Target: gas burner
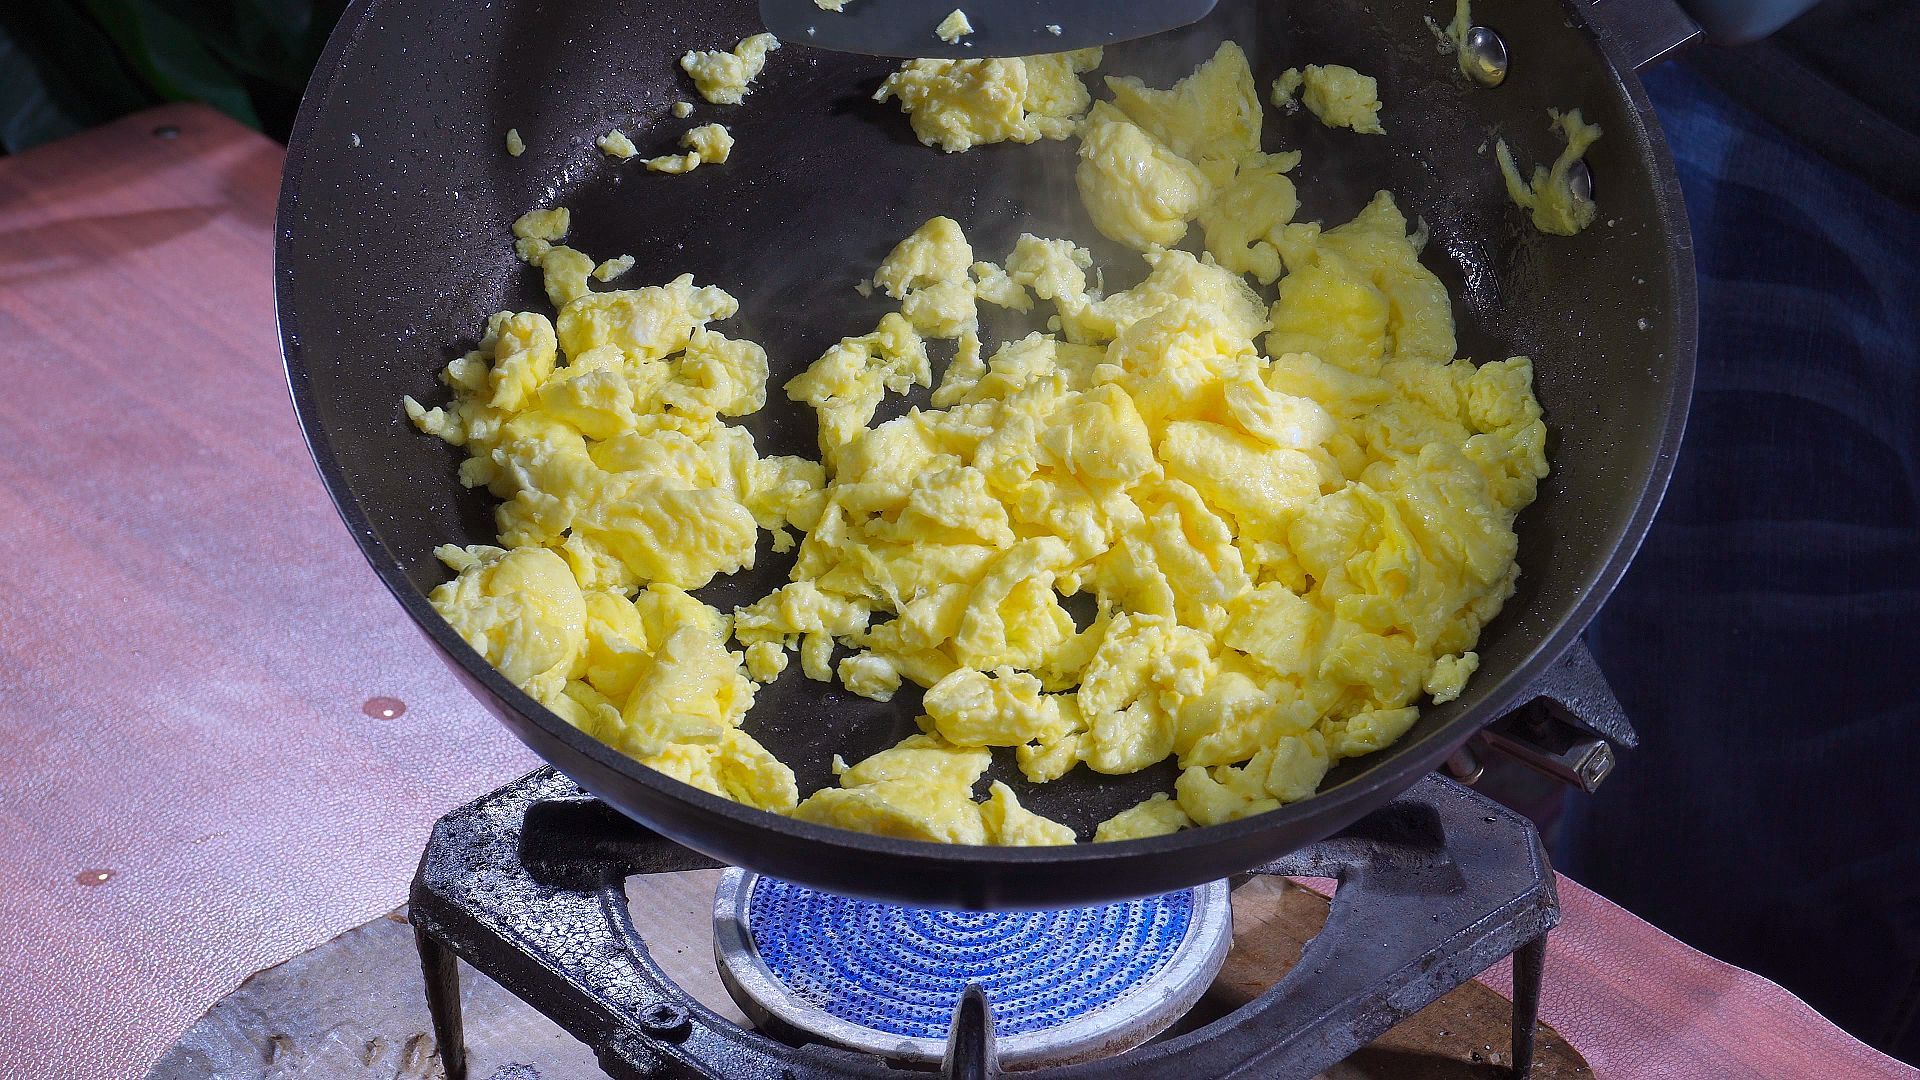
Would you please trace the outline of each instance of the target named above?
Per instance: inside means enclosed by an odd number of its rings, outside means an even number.
[[[735,869],[723,875],[714,908],[715,956],[722,979],[737,1003],[758,1028],[793,1044],[822,1040],[891,1060],[938,1065],[946,1055],[956,1007],[969,985],[979,986],[991,1008],[997,1057],[1004,1068],[1030,1068],[1094,1060],[1134,1048],[1167,1028],[1197,1003],[1222,965],[1232,936],[1226,882],[1156,897],[1095,907],[1041,912],[986,912],[912,908],[843,897]]]
[[[1514,1059],[1523,1078],[1531,1061],[1546,933],[1560,918],[1552,874],[1531,823],[1468,789],[1433,775],[1340,834],[1248,873],[1338,878],[1328,920],[1292,970],[1252,1002],[1200,1028],[1136,1045],[1185,1011],[1217,968],[1229,938],[1224,882],[1153,899],[1065,913],[976,913],[909,910],[831,896],[737,871],[725,876],[716,904],[716,950],[730,988],[765,1031],[743,1028],[708,1009],[665,976],[634,926],[622,890],[627,877],[718,865],[607,808],[551,769],[542,769],[444,817],[435,827],[413,886],[410,907],[443,1067],[449,1080],[466,1080],[456,955],[590,1045],[614,1080],[667,1077],[809,1080],[926,1077],[932,1061],[951,1077],[990,1077],[1005,1064],[1049,1080],[1216,1077],[1307,1078],[1333,1065],[1510,953],[1514,956]]]

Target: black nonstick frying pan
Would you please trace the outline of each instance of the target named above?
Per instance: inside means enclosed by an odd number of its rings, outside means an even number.
[[[1454,294],[1461,352],[1482,361],[1523,353],[1534,357],[1554,472],[1520,522],[1521,587],[1480,641],[1481,670],[1460,700],[1430,709],[1396,746],[1336,768],[1315,798],[1249,819],[1147,840],[1047,849],[970,848],[886,839],[812,825],[739,806],[658,775],[567,725],[502,678],[431,609],[425,594],[447,574],[429,553],[437,543],[493,543],[492,498],[456,483],[458,452],[411,428],[400,396],[444,400],[434,375],[499,309],[548,310],[535,273],[513,259],[508,224],[527,208],[564,203],[575,213],[571,243],[598,258],[634,254],[628,288],[689,272],[740,297],[742,313],[723,328],[767,347],[776,388],[844,335],[866,332],[886,307],[851,290],[893,244],[935,213],[955,216],[985,257],[1001,257],[1021,231],[1099,241],[1072,191],[1073,142],[991,146],[954,156],[919,146],[898,110],[868,100],[892,62],[807,49],[794,42],[777,52],[742,107],[698,104],[675,63],[685,49],[725,47],[759,28],[753,0],[668,5],[631,0],[360,0],[339,23],[302,108],[287,158],[275,253],[278,311],[293,399],[324,482],[371,565],[476,696],[533,749],[599,797],[663,834],[726,862],[840,893],[941,906],[1052,907],[1167,891],[1245,870],[1327,835],[1394,797],[1504,712],[1532,698],[1625,569],[1660,499],[1681,436],[1694,363],[1695,297],[1690,239],[1667,148],[1631,67],[1675,42],[1662,0],[1604,0],[1601,7],[1525,0],[1483,0],[1474,17],[1505,39],[1511,70],[1497,88],[1469,84],[1422,20],[1451,18],[1447,0],[1298,3],[1226,1],[1201,25],[1109,49],[1103,69],[1169,85],[1231,36],[1246,48],[1263,87],[1289,65],[1341,63],[1379,77],[1386,137],[1327,130],[1305,115],[1268,117],[1268,148],[1300,148],[1301,220],[1345,221],[1382,187],[1432,230],[1424,258]],[[883,706],[789,673],[761,691],[747,728],[796,771],[803,793],[830,782],[830,755],[858,759],[911,733],[917,694]],[[1547,109],[1578,107],[1606,132],[1589,156],[1600,220],[1572,239],[1536,234],[1505,196],[1491,144],[1503,135],[1524,164],[1552,159]],[[1049,785],[1023,786],[1008,755],[990,775],[1015,782],[1028,806],[1081,830],[1173,782],[1171,762],[1127,778],[1076,771]],[[723,120],[738,138],[732,161],[679,177],[607,162],[591,139],[617,125],[655,154],[690,123]],[[764,453],[814,453],[814,419],[775,390],[765,411],[747,420]],[[726,609],[783,582],[790,563],[764,549],[758,567],[699,594]],[[1111,268],[1139,259],[1095,242],[1095,257]],[[526,138],[524,157],[503,152],[507,128]],[[671,102],[696,101],[693,120],[673,119]]]

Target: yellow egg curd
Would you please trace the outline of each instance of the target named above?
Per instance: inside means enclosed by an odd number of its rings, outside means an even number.
[[[1542,233],[1571,236],[1590,225],[1597,212],[1589,193],[1576,190],[1571,182],[1571,169],[1603,134],[1598,126],[1585,123],[1578,108],[1569,111],[1549,110],[1551,128],[1564,139],[1566,146],[1551,166],[1535,166],[1530,181],[1523,178],[1504,139],[1496,142],[1496,157],[1508,194],[1517,206],[1528,212],[1532,225]]]
[[[1308,65],[1304,69],[1294,68],[1283,72],[1272,88],[1271,99],[1275,106],[1290,111],[1302,104],[1327,127],[1346,128],[1360,133],[1383,134],[1384,130],[1377,116],[1383,104],[1379,100],[1376,80],[1348,67],[1337,65]]]
[[[760,33],[742,40],[730,51],[689,51],[681,57],[680,66],[694,82],[696,89],[710,104],[739,105],[751,90],[751,83],[764,69],[769,54],[780,47],[779,41],[771,33]]]
[[[1263,106],[1243,52],[1231,43],[1170,89],[1112,77],[1098,105],[1080,82],[1098,52],[1006,61],[913,61],[887,82],[924,142],[945,148],[1078,136],[1077,186],[1095,227],[1138,253],[1139,284],[1106,293],[1089,251],[1069,238],[1024,235],[995,261],[976,252],[959,221],[937,216],[903,238],[862,287],[895,305],[870,329],[843,338],[780,389],[818,416],[819,460],[763,455],[734,419],[762,409],[769,390],[766,351],[714,328],[737,313],[733,296],[686,276],[641,289],[595,290],[593,259],[566,245],[570,214],[536,209],[514,224],[517,254],[542,272],[556,314],[496,314],[477,349],[446,366],[447,406],[404,405],[416,426],[468,451],[460,478],[497,496],[498,546],[440,549],[454,577],[431,594],[436,609],[503,674],[581,730],[694,787],[799,819],[891,836],[969,844],[1070,844],[1073,831],[1026,809],[1005,783],[977,790],[994,753],[1008,754],[1031,785],[1081,770],[1118,776],[1173,758],[1181,769],[1176,787],[1100,823],[1091,840],[1126,840],[1231,820],[1311,797],[1333,763],[1386,748],[1415,725],[1421,702],[1458,698],[1478,664],[1477,636],[1515,589],[1515,519],[1547,472],[1544,427],[1525,356],[1479,364],[1458,357],[1449,300],[1388,192],[1336,227],[1295,220],[1294,155],[1262,149]],[[757,684],[802,676],[885,702],[911,684],[924,690],[921,733],[850,766],[836,760],[836,783],[801,797],[791,773],[744,730]],[[690,591],[753,564],[761,531],[797,558],[787,584],[729,613],[702,603]],[[981,337],[980,304],[1026,315],[1046,328],[990,347]],[[929,404],[876,424],[883,400],[919,387]],[[937,373],[930,342],[954,355]]]
[[[1020,58],[942,60],[914,59],[887,78],[874,96],[876,102],[896,99],[909,115],[914,134],[923,144],[956,153],[983,144],[1004,142],[1031,143],[1043,139],[1060,140],[1070,137],[1092,100],[1079,75],[1098,67],[1102,50],[1093,50]]]
[[[950,44],[956,44],[965,37],[973,33],[973,28],[964,10],[955,9],[944,18],[935,29],[935,36]]]

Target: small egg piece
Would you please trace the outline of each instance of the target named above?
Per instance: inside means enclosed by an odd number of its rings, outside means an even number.
[[[1137,78],[1109,76],[1106,81],[1119,111],[1181,157],[1197,166],[1214,186],[1228,184],[1238,163],[1260,153],[1263,116],[1256,85],[1246,55],[1235,42],[1223,42],[1210,58],[1167,90],[1150,88]]]
[[[1601,128],[1585,123],[1578,108],[1565,112],[1550,110],[1551,127],[1565,140],[1566,146],[1550,167],[1536,165],[1530,181],[1523,179],[1504,138],[1495,143],[1496,158],[1509,196],[1516,205],[1527,211],[1534,228],[1543,233],[1566,236],[1575,235],[1591,224],[1598,210],[1589,194],[1574,189],[1570,177],[1571,169],[1601,136]]]
[[[1304,82],[1304,75],[1299,68],[1289,68],[1280,75],[1271,86],[1270,99],[1273,106],[1290,114],[1297,111],[1299,106],[1298,96]]]
[[[886,392],[904,393],[910,386],[930,386],[930,364],[924,340],[902,314],[896,312],[885,315],[872,333],[842,340],[784,386],[788,398],[814,406],[818,419],[821,450],[831,460],[844,448],[854,444],[865,431]]]
[[[571,225],[570,212],[565,206],[527,211],[516,219],[511,226],[512,235],[519,241],[535,240],[549,242],[555,242],[566,237]]]
[[[684,119],[691,116],[695,107],[689,102],[681,100],[674,102],[670,108],[670,112],[675,118]]]
[[[543,271],[543,284],[550,303],[559,309],[588,291],[587,281],[597,264],[584,253],[566,245],[551,245],[528,262]]]
[[[623,255],[604,261],[597,265],[592,272],[592,277],[596,280],[603,282],[609,282],[630,270],[636,261],[632,255]]]
[[[1210,183],[1197,166],[1183,158],[1107,102],[1095,104],[1082,127],[1076,182],[1088,213],[1101,233],[1139,251],[1172,246],[1185,237],[1188,222],[1206,205],[1212,193]]]
[[[614,745],[642,758],[679,743],[703,744],[719,740],[729,728],[737,727],[754,698],[753,684],[740,672],[736,658],[725,649],[720,636],[707,627],[687,623],[672,632],[660,646],[629,693],[621,710],[623,726]]]
[[[1158,794],[1101,822],[1096,829],[1094,842],[1108,842],[1168,835],[1191,826],[1193,822],[1179,804],[1163,792]]]
[[[1456,0],[1454,15],[1445,28],[1438,33],[1444,44],[1443,51],[1449,51],[1454,54],[1461,73],[1471,80],[1473,76],[1472,63],[1467,47],[1467,38],[1472,26],[1470,0]]]
[[[1455,700],[1461,695],[1468,680],[1480,665],[1477,652],[1467,651],[1461,654],[1444,656],[1437,661],[1428,677],[1424,688],[1434,704],[1443,704]]]
[[[792,771],[748,734],[736,728],[723,734],[714,754],[714,769],[723,795],[737,802],[763,810],[785,813],[797,804],[797,789]]]
[[[595,145],[607,156],[620,161],[628,160],[638,154],[638,149],[628,136],[618,129],[614,129],[596,138]]]
[[[956,746],[1017,746],[1036,741],[1053,741],[1067,734],[1056,698],[1043,694],[1039,680],[1032,675],[1004,668],[990,674],[962,667],[942,679],[926,691],[924,706],[942,738]]]
[[[526,146],[522,137],[516,128],[510,128],[505,137],[505,144],[506,152],[511,156],[517,158],[525,152]]]
[[[1311,797],[1331,766],[1332,759],[1327,739],[1318,729],[1296,735],[1284,736],[1264,753],[1265,774],[1262,780],[1264,790],[1283,805]]]
[[[773,682],[786,668],[789,662],[785,651],[778,643],[763,641],[748,646],[744,653],[745,665],[750,677],[761,683]]]
[[[1378,96],[1376,79],[1341,65],[1309,65],[1303,69],[1288,69],[1275,84],[1273,98],[1277,106],[1287,108],[1292,101],[1295,89],[1299,91],[1299,101],[1327,127],[1347,128],[1360,133],[1385,134],[1377,115],[1382,106]]]
[[[935,30],[935,36],[941,40],[956,45],[965,37],[973,32],[973,27],[963,10],[955,9],[941,21]]]
[[[1218,824],[1279,808],[1280,802],[1266,793],[1262,776],[1255,769],[1221,766],[1211,770],[1195,767],[1186,768],[1176,780],[1176,799],[1189,818],[1199,825]]]
[[[801,801],[791,814],[798,819],[894,837],[981,845],[989,841],[979,805],[972,801],[971,790],[991,761],[988,750],[955,748],[927,735],[915,735],[840,772],[840,788],[823,788]]]
[[[435,553],[459,574],[454,580],[433,589],[429,601],[461,636],[512,682],[538,697],[556,695],[564,689],[566,674],[586,650],[586,606],[577,583],[560,556],[544,548],[506,550],[489,547],[444,548]]]
[[[1072,829],[1061,823],[1048,819],[1021,806],[1014,791],[1004,783],[996,781],[991,784],[989,797],[981,805],[980,809],[988,843],[1005,846],[1047,846],[1072,844],[1077,840]]]
[[[1272,284],[1280,275],[1282,265],[1278,247],[1282,227],[1290,223],[1299,205],[1295,186],[1285,174],[1298,163],[1298,153],[1256,156],[1242,159],[1232,180],[1196,215],[1205,233],[1206,248],[1226,269],[1252,275],[1263,284]]]
[[[664,155],[648,159],[643,163],[649,171],[676,174],[689,172],[705,164],[723,163],[728,160],[735,141],[725,126],[715,123],[695,127],[681,136],[679,144],[688,148],[687,152],[677,155]]]
[[[880,702],[890,701],[901,684],[901,675],[897,668],[885,658],[870,652],[861,652],[840,661],[836,672],[841,682],[850,692]]]
[[[952,153],[985,144],[1005,142],[1031,143],[1043,139],[1060,140],[1071,136],[1093,100],[1079,76],[1099,66],[1102,50],[1094,49],[1019,58],[911,60],[887,78],[873,96],[877,103],[897,99],[920,143]]]
[[[977,327],[976,288],[970,275],[974,255],[958,223],[941,215],[930,220],[894,248],[874,274],[872,285],[882,288],[889,297],[902,301],[901,313],[921,336],[931,338],[954,338]]]
[[[761,33],[743,39],[730,51],[689,51],[681,57],[680,66],[692,78],[699,93],[711,104],[739,105],[751,90],[751,83],[763,70],[770,52],[779,48],[781,43],[770,33]]]
[[[792,773],[748,734],[735,728],[710,744],[678,744],[639,759],[641,763],[691,786],[760,809],[783,813],[793,811],[798,796]]]

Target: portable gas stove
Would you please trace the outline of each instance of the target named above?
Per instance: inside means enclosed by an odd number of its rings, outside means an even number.
[[[662,1077],[792,1080],[838,1077],[991,1077],[1005,1067],[1048,1078],[1311,1077],[1506,956],[1514,955],[1513,1048],[1516,1076],[1530,1073],[1546,933],[1560,918],[1552,874],[1532,823],[1467,788],[1435,775],[1336,836],[1249,873],[1338,878],[1327,923],[1287,975],[1248,1005],[1196,1029],[1158,1038],[1196,1002],[1222,963],[1230,933],[1226,881],[1144,900],[1067,911],[993,913],[915,909],[835,896],[734,869],[723,876],[714,907],[714,950],[724,982],[757,1029],[744,1028],[714,1013],[665,976],[632,920],[622,886],[627,877],[718,865],[611,810],[550,769],[542,769],[442,818],[434,830],[413,885],[410,908],[438,1044],[448,1080],[466,1077],[456,956],[502,985],[591,1047],[615,1080]]]

